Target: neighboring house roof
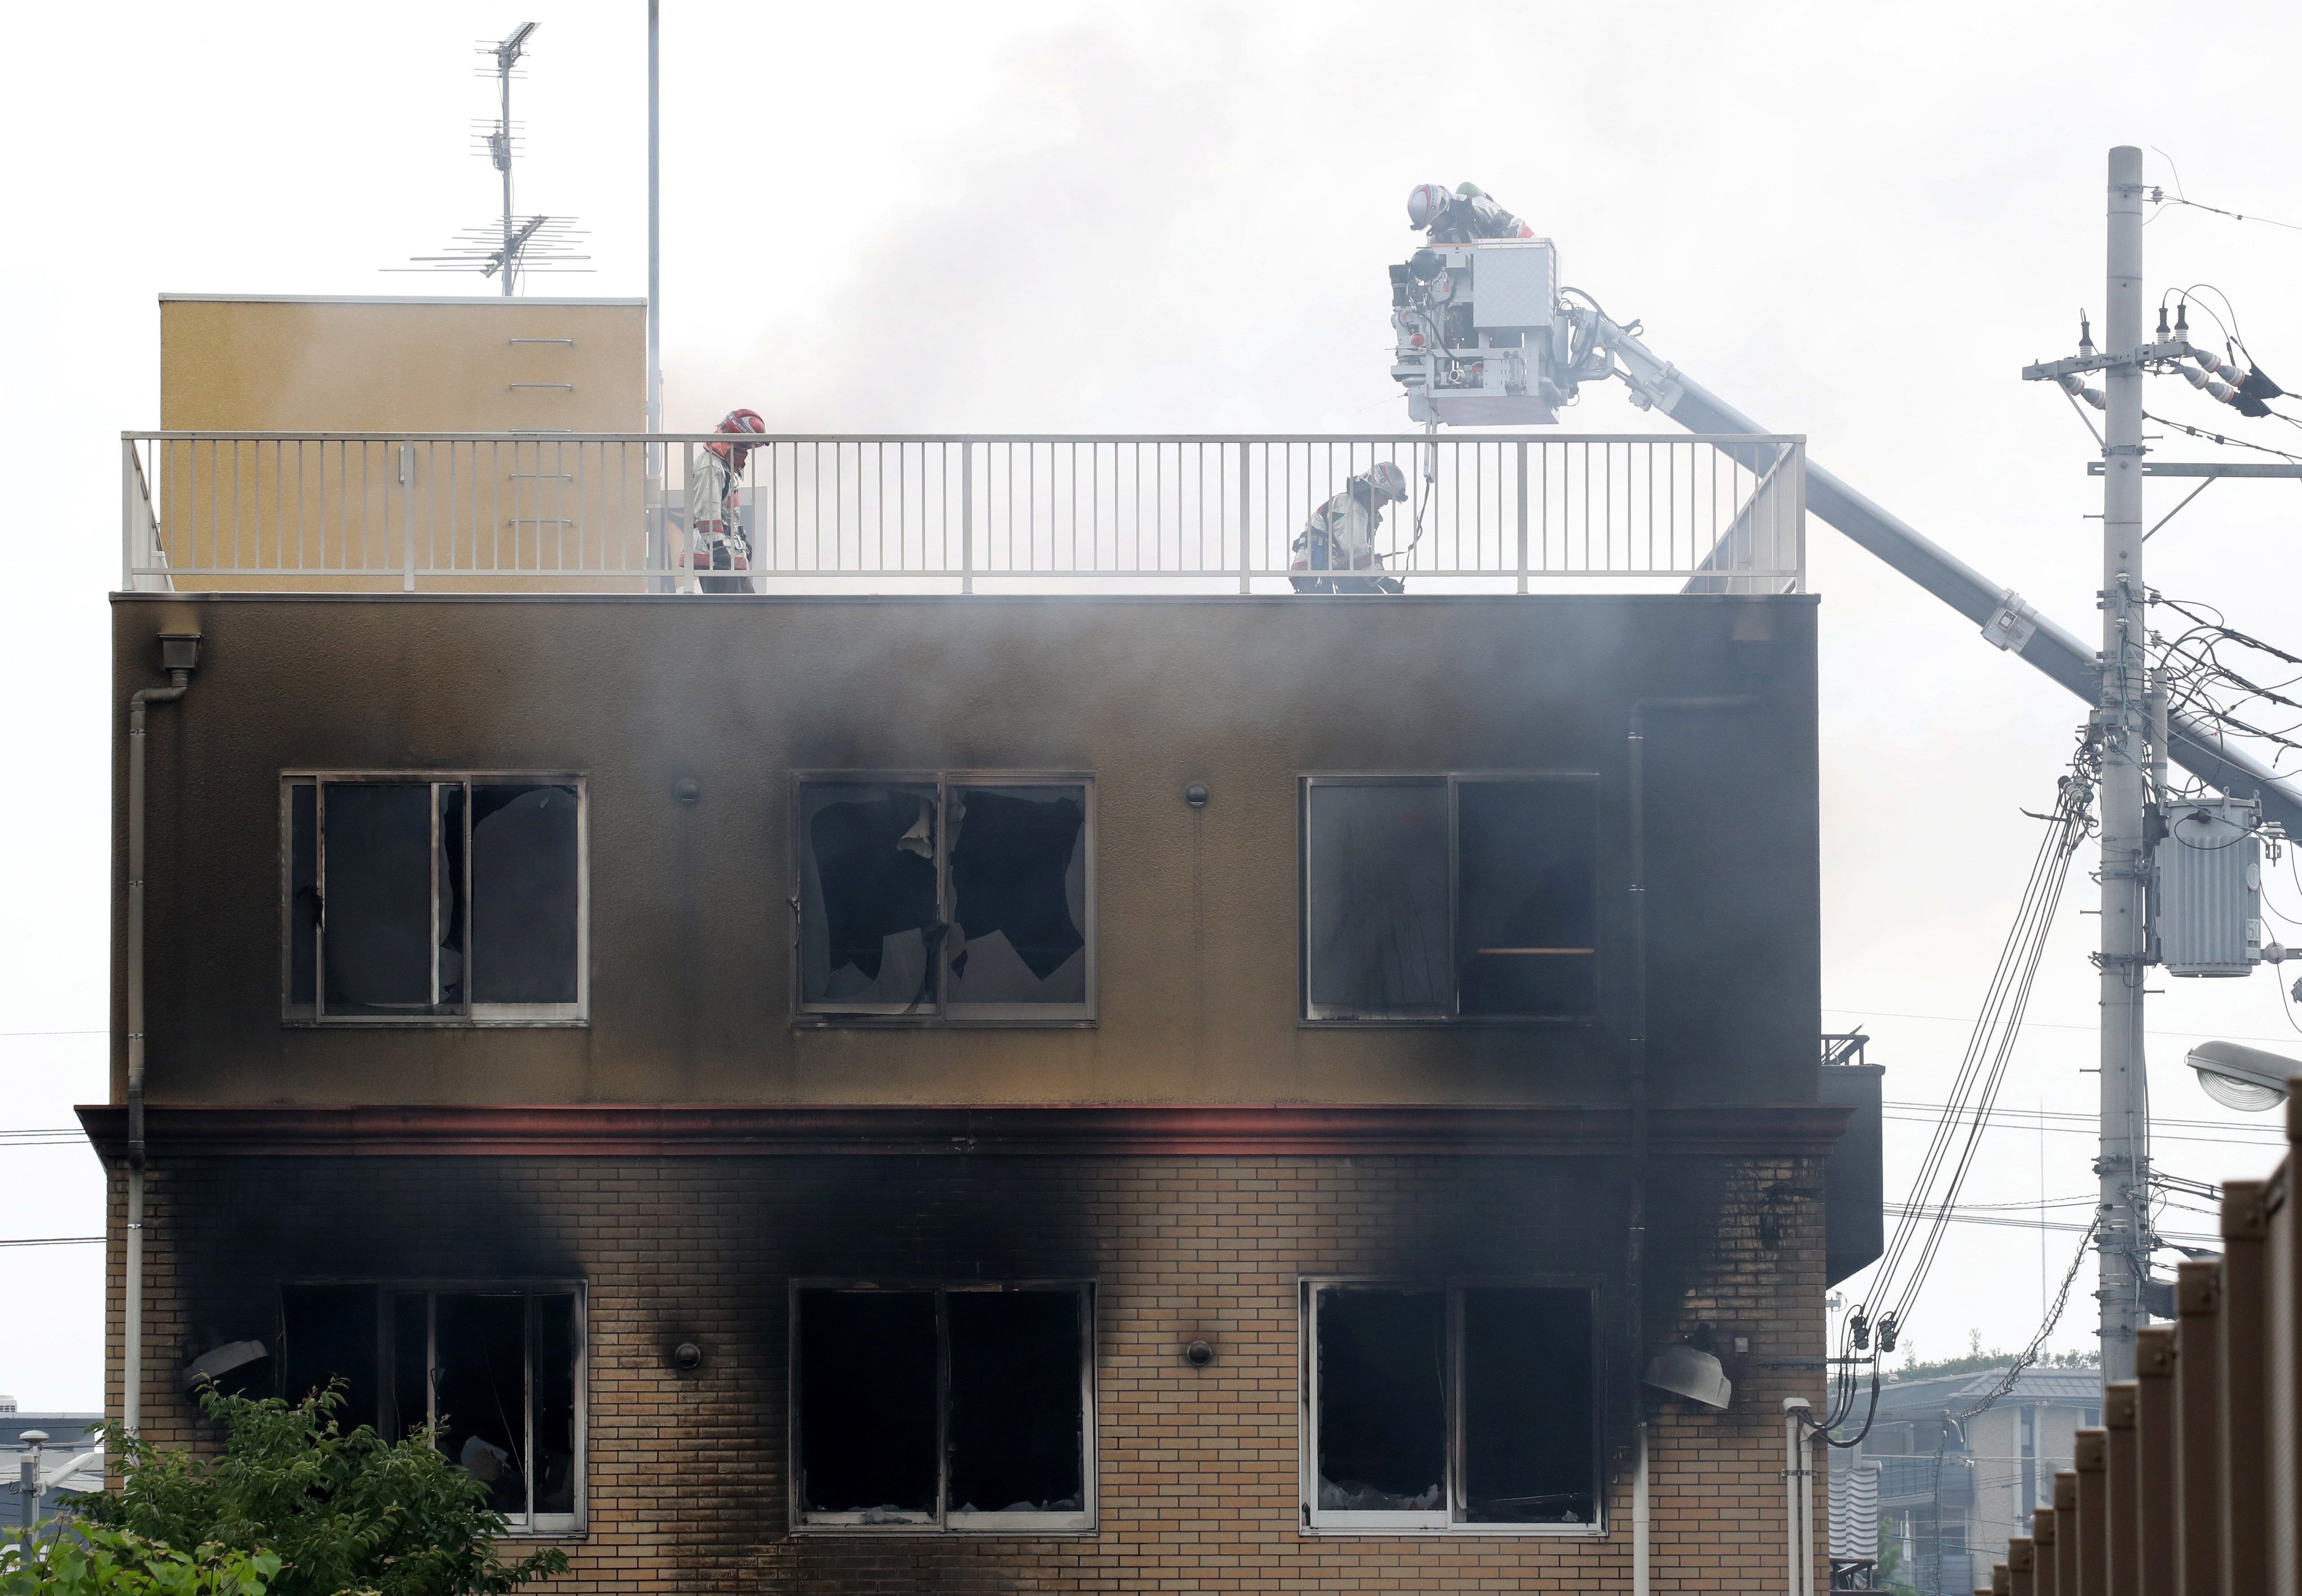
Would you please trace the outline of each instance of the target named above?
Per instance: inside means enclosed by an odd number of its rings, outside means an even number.
[[[43,1449],[56,1453],[64,1449],[85,1450],[97,1443],[92,1436],[105,1420],[99,1413],[61,1413],[0,1412],[0,1449],[13,1452],[21,1448],[21,1434],[27,1430],[38,1430],[48,1437]]]
[[[2005,1377],[2004,1368],[1889,1382],[1882,1387],[1878,1412],[1882,1421],[1932,1417],[1946,1408],[1958,1413],[1991,1393]],[[2098,1369],[2032,1368],[2024,1370],[2001,1402],[2065,1404],[2091,1407],[2101,1403],[2102,1381]],[[1858,1399],[1857,1412],[1861,1410],[1865,1399]]]
[[[103,1420],[102,1414],[0,1412],[0,1489],[9,1493],[8,1510],[17,1510],[14,1494],[26,1447],[21,1439],[23,1431],[40,1431],[49,1438],[40,1448],[40,1466],[51,1508],[58,1496],[104,1489],[104,1466],[101,1437],[96,1433]],[[64,1474],[56,1473],[77,1460],[80,1466]]]

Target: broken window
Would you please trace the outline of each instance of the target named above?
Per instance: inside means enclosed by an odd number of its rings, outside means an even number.
[[[585,977],[584,785],[579,778],[322,776],[287,777],[283,965],[288,1017],[317,1021],[452,1021],[506,1022],[580,1020],[584,1015]]]
[[[1091,783],[1078,779],[938,775],[901,779],[806,778],[799,782],[795,811],[797,1002],[804,1014],[975,1021],[1075,1021],[1093,1018]]]
[[[1586,776],[1312,777],[1303,782],[1304,1012],[1314,1021],[1583,1020],[1597,1012],[1598,940],[1596,781]]]
[[[1592,1528],[1598,1513],[1597,1367],[1593,1294],[1586,1289],[1516,1285],[1441,1286],[1314,1281],[1305,1287],[1309,1379],[1306,1393],[1306,1506],[1313,1529],[1442,1530],[1478,1526]]]
[[[347,1384],[348,1400],[337,1415],[345,1428],[368,1424],[394,1441],[427,1424],[448,1458],[487,1487],[489,1505],[519,1530],[553,1534],[578,1529],[583,1457],[583,1348],[580,1290],[573,1285],[422,1289],[372,1285],[292,1285],[282,1289],[283,1394],[294,1399],[338,1378]]]
[[[944,1288],[799,1287],[794,1292],[794,1486],[796,1522],[816,1527],[921,1527],[962,1531],[1075,1530],[1093,1527],[1090,1298],[1087,1287],[1067,1285]]]

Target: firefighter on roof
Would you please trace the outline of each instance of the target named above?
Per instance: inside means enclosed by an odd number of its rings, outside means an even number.
[[[1451,193],[1440,184],[1422,183],[1411,191],[1407,207],[1412,229],[1427,231],[1433,245],[1459,245],[1491,239],[1534,238],[1532,229],[1475,187],[1466,181]]]
[[[1351,478],[1346,487],[1314,511],[1292,547],[1296,557],[1291,566],[1290,582],[1298,593],[1398,593],[1404,591],[1401,579],[1383,573],[1373,542],[1382,525],[1383,506],[1409,497],[1405,476],[1398,466],[1386,460]]]
[[[696,571],[749,572],[749,542],[739,515],[739,500],[749,454],[758,445],[716,441],[706,445],[695,458],[688,490],[689,523],[695,546],[689,559]],[[762,434],[766,431],[763,419],[751,408],[737,408],[727,414],[715,430],[721,434]],[[753,591],[749,575],[699,575],[699,588],[704,592],[748,592]]]

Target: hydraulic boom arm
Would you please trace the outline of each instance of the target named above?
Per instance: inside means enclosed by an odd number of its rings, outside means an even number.
[[[2095,651],[1895,517],[1811,460],[1806,472],[1807,507],[1823,519],[1989,634],[2002,622],[2007,625],[2005,646],[2090,705],[2101,698],[2101,668]],[[1692,432],[1701,433],[1759,433],[1765,429],[1648,350],[1634,334],[1600,316],[1598,339],[1615,354],[1636,404],[1660,410]],[[2289,836],[2302,837],[2302,794],[2244,751],[2222,747],[2211,729],[2179,713],[2170,718],[2169,757],[2213,787],[2235,796],[2259,796],[2264,818],[2282,822]]]

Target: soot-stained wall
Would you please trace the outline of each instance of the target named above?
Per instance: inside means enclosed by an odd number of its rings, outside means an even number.
[[[1760,693],[1751,709],[1655,714],[1647,738],[1654,1080],[1662,1102],[1812,1102],[1819,960],[1813,600],[1808,598],[945,599],[136,595],[114,602],[116,697],[158,680],[155,634],[189,626],[206,638],[189,696],[151,715],[149,1023],[153,1102],[1619,1102],[1627,998],[1627,721],[1636,699]],[[591,792],[591,1024],[576,1029],[311,1029],[281,1022],[280,771],[315,769],[584,771]],[[788,990],[791,771],[887,769],[1093,771],[1096,783],[1097,1024],[1071,1029],[795,1028]],[[1298,1024],[1298,777],[1306,772],[1591,771],[1600,779],[1600,1020],[1594,1024],[1317,1029]],[[115,928],[124,920],[125,779],[115,781]]]
[[[274,1337],[280,1283],[302,1278],[439,1281],[581,1278],[588,1292],[589,1531],[571,1550],[578,1587],[861,1591],[1137,1589],[1188,1575],[1200,1589],[1599,1587],[1627,1579],[1626,1351],[1619,1343],[1624,1161],[1600,1157],[831,1157],[748,1159],[161,1158],[151,1179],[147,1435],[212,1446],[173,1388],[183,1357],[219,1340]],[[882,1537],[791,1533],[786,1513],[786,1288],[794,1276],[943,1281],[1081,1279],[1094,1281],[1098,1531],[1088,1537]],[[1609,1533],[1574,1538],[1306,1536],[1298,1530],[1299,1281],[1307,1274],[1432,1282],[1466,1277],[1594,1283],[1606,1325]],[[1659,1159],[1649,1331],[1656,1341],[1703,1338],[1725,1355],[1737,1391],[1724,1415],[1658,1403],[1654,1441],[1658,1576],[1720,1591],[1777,1589],[1782,1564],[1780,1398],[1820,1395],[1822,1230],[1814,1161],[1746,1155]],[[690,1340],[706,1351],[700,1371],[677,1370],[668,1353]],[[1204,1339],[1215,1357],[1194,1368],[1185,1350]]]

